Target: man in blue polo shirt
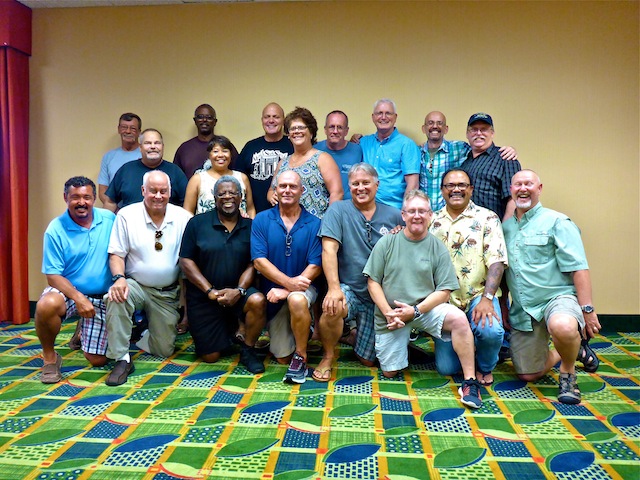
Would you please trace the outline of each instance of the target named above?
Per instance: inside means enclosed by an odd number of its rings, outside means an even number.
[[[351,193],[349,183],[349,172],[352,166],[363,161],[362,149],[358,144],[349,142],[346,138],[349,131],[347,114],[340,110],[334,110],[326,116],[324,129],[327,139],[319,142],[314,146],[319,150],[329,153],[338,165],[340,171],[343,187],[344,195],[343,199],[347,200],[351,199]]]
[[[380,183],[376,200],[387,205],[400,209],[402,205],[404,194],[419,187],[420,161],[420,152],[416,144],[409,138],[399,133],[395,125],[397,118],[395,103],[389,99],[382,99],[375,102],[372,116],[372,120],[377,129],[377,133],[361,137],[360,142],[364,161],[374,166],[378,172]]]
[[[321,274],[322,250],[319,232],[321,221],[301,206],[302,185],[300,177],[293,169],[280,173],[275,184],[279,201],[277,205],[270,209],[259,213],[252,224],[251,255],[255,268],[263,276],[260,287],[267,299],[267,318],[271,339],[270,350],[279,363],[285,363],[290,359],[290,364],[283,381],[290,383],[305,383],[307,371],[307,346],[311,323],[311,307],[317,298],[317,288],[311,283]]]
[[[53,348],[63,320],[78,314],[82,318],[81,347],[85,357],[94,366],[103,366],[106,362],[107,335],[105,324],[106,307],[103,298],[112,282],[108,262],[108,242],[115,216],[110,211],[94,207],[96,196],[96,185],[87,177],[73,177],[65,183],[64,194],[67,210],[49,224],[44,237],[42,272],[46,275],[48,284],[37,303],[35,317],[36,332],[42,346],[44,363],[40,380],[47,384],[60,382],[62,358]]]

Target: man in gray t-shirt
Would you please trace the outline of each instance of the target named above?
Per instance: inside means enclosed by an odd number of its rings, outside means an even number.
[[[408,366],[408,346],[411,327],[424,331],[435,337],[451,342],[461,364],[464,380],[459,390],[462,403],[472,408],[479,408],[482,404],[480,396],[480,385],[475,377],[475,357],[474,338],[464,312],[448,303],[451,292],[460,287],[447,248],[442,241],[430,234],[428,229],[433,216],[428,196],[420,190],[411,190],[405,195],[401,214],[407,226],[402,233],[385,237],[376,244],[363,270],[368,279],[368,288],[372,299],[376,305],[375,318],[375,351],[384,377],[391,378]]]
[[[323,312],[319,322],[319,326],[324,352],[323,358],[313,374],[315,381],[326,382],[330,380],[335,347],[344,331],[344,326],[354,321],[357,326],[357,332],[350,332],[349,340],[353,341],[355,336],[354,351],[359,360],[366,366],[373,366],[375,361],[373,316],[374,306],[367,289],[367,280],[361,272],[373,247],[380,238],[402,222],[400,211],[395,208],[376,202],[375,198],[379,184],[377,172],[372,165],[364,163],[357,163],[350,168],[348,176],[351,199],[333,203],[324,215],[319,235],[322,239],[322,263],[328,286],[328,291],[322,305]]]

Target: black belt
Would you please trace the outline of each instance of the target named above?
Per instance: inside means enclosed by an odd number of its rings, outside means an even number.
[[[156,288],[156,290],[158,290],[162,292],[170,291],[173,290],[179,286],[179,282],[176,282],[168,286],[159,288]],[[156,287],[151,287],[154,288]]]
[[[102,300],[105,294],[104,293],[102,294],[85,294],[86,297],[94,299]]]

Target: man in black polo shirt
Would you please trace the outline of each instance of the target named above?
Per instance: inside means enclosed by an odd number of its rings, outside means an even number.
[[[214,190],[216,205],[214,210],[193,217],[188,223],[183,236],[180,254],[180,265],[186,276],[186,298],[190,329],[195,345],[196,353],[204,362],[213,363],[219,359],[222,351],[231,345],[231,339],[238,326],[238,319],[244,317],[245,325],[245,337],[239,361],[252,373],[261,373],[265,371],[263,363],[256,356],[254,345],[265,323],[266,313],[266,297],[252,286],[255,275],[250,253],[251,219],[241,217],[239,211],[241,186],[238,180],[231,176],[223,176],[215,183]]]
[[[499,148],[493,143],[494,131],[493,121],[490,115],[483,113],[476,113],[469,118],[466,136],[471,148],[466,160],[462,163],[461,168],[467,172],[471,178],[474,188],[472,200],[475,204],[489,209],[495,212],[499,217],[503,221],[512,216],[515,209],[515,203],[511,197],[510,190],[511,179],[515,173],[521,170],[520,162],[516,160],[508,161],[501,158]]]

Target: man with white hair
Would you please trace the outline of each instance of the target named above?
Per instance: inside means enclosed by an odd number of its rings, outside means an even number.
[[[144,174],[142,189],[143,201],[126,206],[118,212],[111,235],[108,251],[113,284],[108,293],[107,311],[108,357],[116,360],[116,365],[106,381],[107,386],[123,385],[134,368],[129,353],[129,341],[132,329],[132,315],[135,310],[145,310],[149,324],[148,333],[137,345],[154,355],[168,357],[173,353],[176,334],[175,327],[179,319],[179,251],[183,234],[187,224],[192,215],[182,208],[168,203],[171,193],[171,184],[168,174],[155,170]]]
[[[377,129],[376,133],[362,137],[359,142],[362,149],[364,161],[374,166],[378,172],[380,183],[376,199],[380,202],[400,209],[402,205],[402,199],[405,193],[418,188],[419,184],[420,164],[420,152],[416,144],[408,137],[399,133],[396,127],[397,113],[395,103],[389,99],[380,99],[374,105],[372,120]]]

